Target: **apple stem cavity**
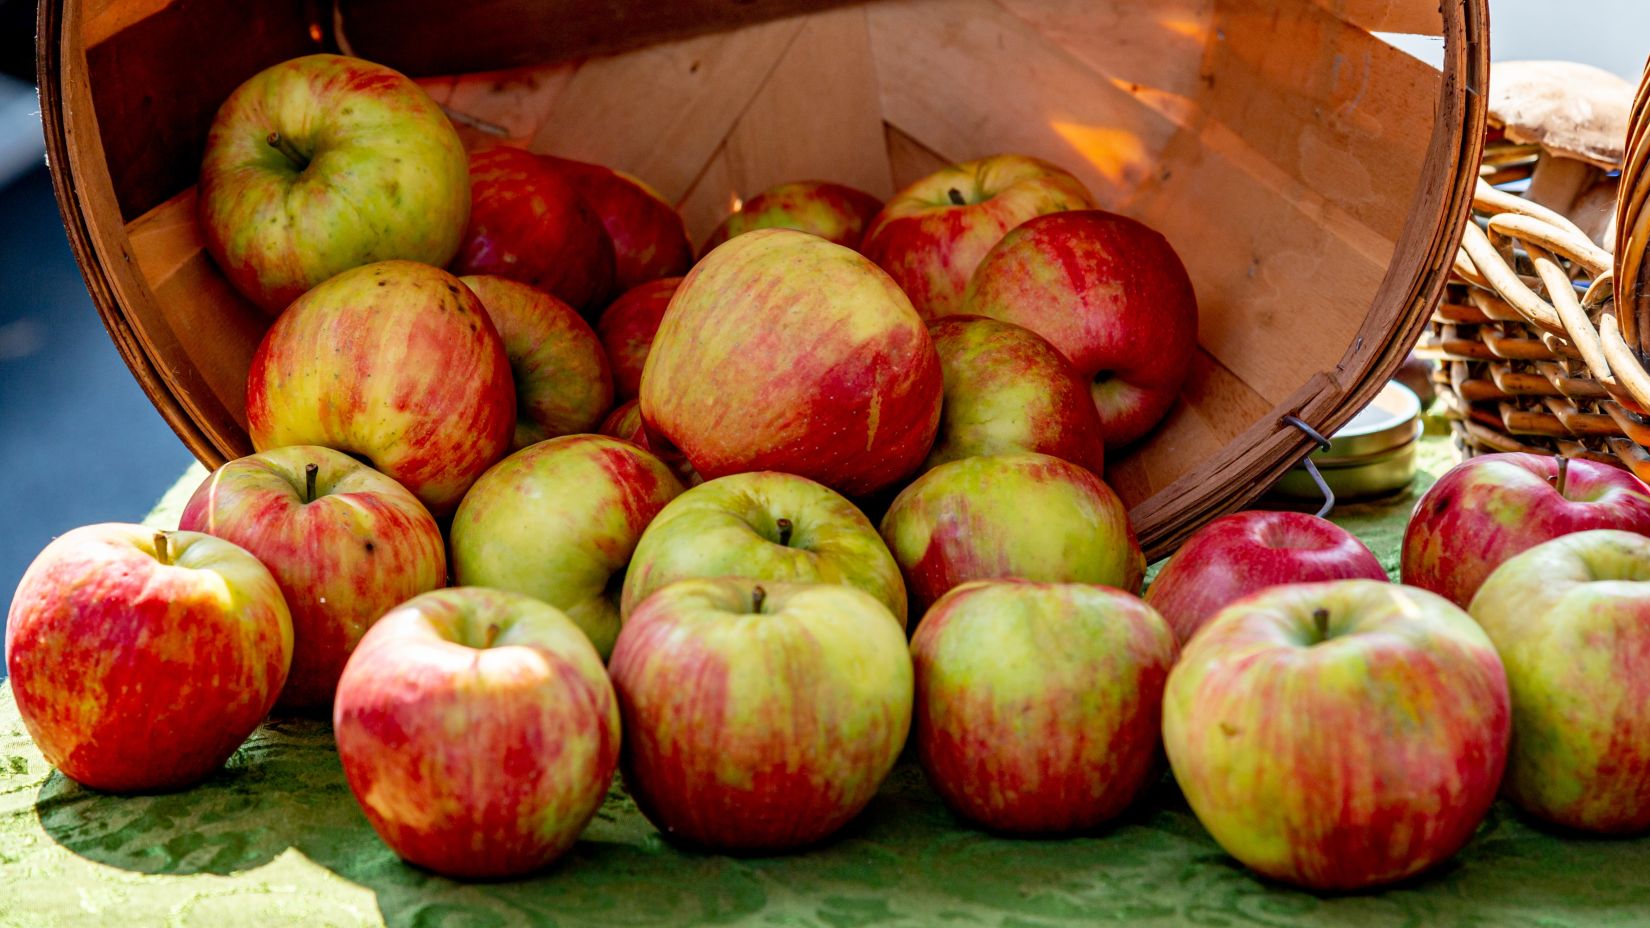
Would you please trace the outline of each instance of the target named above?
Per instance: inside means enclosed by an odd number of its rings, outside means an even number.
[[[153,540],[156,558],[163,565],[172,565],[168,542],[168,534],[164,531],[155,533]]]
[[[755,585],[752,590],[752,611],[756,614],[761,614],[767,593],[761,585]]]
[[[787,518],[781,518],[776,520],[776,525],[778,532],[778,544],[781,546],[788,546],[793,532],[794,527],[792,521]]]
[[[1313,612],[1314,629],[1316,636],[1314,644],[1324,642],[1328,637],[1328,628],[1330,616],[1328,608],[1317,608]]]
[[[1562,455],[1556,455],[1557,472],[1554,481],[1554,487],[1557,493],[1562,497],[1565,493],[1567,478],[1568,458]]]
[[[501,631],[500,627],[496,622],[488,625],[483,638],[482,649],[487,649],[493,646]]]
[[[958,189],[951,187],[948,191],[948,196],[952,205],[961,206],[966,205],[966,200]]]
[[[303,502],[307,504],[313,501],[316,495],[316,484],[318,472],[318,465],[312,462],[305,465],[305,489]]]
[[[271,131],[266,138],[267,144],[278,151],[292,163],[296,170],[301,172],[306,169],[310,160],[302,154],[290,140],[284,137],[277,131]]]

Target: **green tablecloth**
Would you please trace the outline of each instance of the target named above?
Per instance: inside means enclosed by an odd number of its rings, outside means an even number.
[[[1110,922],[1143,925],[1260,926],[1544,926],[1650,924],[1650,839],[1609,841],[1559,837],[1530,826],[1501,804],[1465,851],[1432,874],[1379,894],[1324,898],[1263,883],[1220,852],[1167,780],[1120,823],[1091,837],[1038,841],[999,839],[961,826],[940,804],[914,765],[903,762],[865,814],[828,847],[786,858],[746,859],[683,852],[662,841],[618,787],[572,854],[543,875],[517,882],[463,885],[403,865],[372,833],[345,786],[327,725],[309,721],[278,720],[262,728],[209,782],[181,794],[123,798],[92,793],[49,769],[27,738],[8,688],[0,689],[0,926],[463,926],[746,924],[822,926],[976,924],[1024,927]],[[1345,508],[1336,515],[1395,569],[1398,540],[1413,498]],[[1424,469],[1441,470],[1448,449],[1432,440],[1424,453]],[[181,497],[173,493],[151,520],[174,523]]]

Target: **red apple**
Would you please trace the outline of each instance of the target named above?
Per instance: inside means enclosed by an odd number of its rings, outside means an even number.
[[[251,439],[258,452],[289,445],[320,445],[358,456],[411,491],[437,518],[450,514],[475,478],[508,451],[516,416],[511,372],[502,341],[479,300],[461,281],[440,269],[411,262],[382,262],[342,273],[303,295],[267,331],[251,362],[246,405]]]
[[[1066,210],[1091,209],[1096,205],[1082,183],[1066,171],[1034,158],[1015,155],[1000,155],[952,166],[919,180],[888,201],[865,233],[862,250],[895,279],[925,320],[960,310],[969,280],[978,264],[1006,233],[1033,217]]]
[[[672,447],[666,442],[648,434],[642,419],[638,400],[632,399],[614,409],[603,422],[598,432],[603,435],[622,439],[637,444],[658,458],[675,474],[685,487],[694,487],[704,482],[693,469],[679,450]]]
[[[1016,323],[1044,336],[1071,361],[1078,374],[1089,383],[1108,449],[1128,445],[1146,434],[1171,408],[1187,375],[1197,346],[1197,305],[1191,282],[1175,251],[1162,235],[1135,220],[1098,210],[1077,210],[1034,218],[1005,236],[979,264],[959,311]]]
[[[916,690],[913,736],[924,771],[946,804],[962,816],[993,830],[1046,834],[1087,830],[1118,816],[1158,775],[1162,691],[1176,652],[1173,634],[1160,616],[1134,596],[1100,586],[999,580],[972,582],[952,589],[925,614],[911,642]]]
[[[792,850],[821,841],[846,824],[869,802],[897,758],[910,727],[913,675],[904,633],[887,608],[866,592],[838,584],[773,583],[742,578],[684,580],[657,591],[629,615],[609,667],[622,711],[625,744],[622,761],[626,786],[642,812],[670,839],[719,851],[744,853]]]
[[[1525,453],[1500,453],[1471,458],[1448,471],[1421,497],[1407,527],[1402,548],[1401,573],[1403,582],[1435,592],[1466,608],[1486,578],[1505,560],[1544,541],[1574,532],[1610,528],[1650,535],[1650,488],[1626,470],[1582,459],[1568,461]]]
[[[663,316],[682,281],[682,277],[671,277],[645,283],[627,291],[604,310],[596,326],[603,347],[612,365],[616,399],[621,402],[638,396],[643,368]]]
[[[548,438],[592,431],[613,402],[613,380],[606,354],[592,327],[568,304],[537,288],[500,277],[481,275],[460,278],[478,297],[498,330],[510,363],[517,401],[517,416],[511,448],[515,451]]]
[[[445,265],[456,254],[470,208],[470,190],[463,144],[440,107],[413,81],[383,65],[338,55],[314,54],[278,63],[249,78],[222,103],[209,130],[197,188],[200,225],[206,247],[236,289],[274,315],[303,293],[341,271],[382,260],[403,259]]]
[[[696,471],[708,480],[736,472],[776,470],[808,477],[848,495],[869,494],[910,474],[926,457],[938,424],[942,387],[939,361],[925,327],[895,283],[860,254],[801,231],[766,229],[740,235],[701,261],[685,279],[663,319],[644,368],[639,403],[648,428],[682,450]]]
[[[1100,421],[1084,380],[1079,378],[1067,360],[1046,340],[1025,328],[985,318],[956,316],[936,320],[928,326],[942,365],[944,396],[938,435],[925,463],[925,468],[971,456],[1023,451],[1050,454],[1086,468],[1098,476],[1104,472],[1104,446]]]
[[[1351,533],[1327,520],[1310,514],[1290,512],[1244,511],[1217,518],[1193,534],[1158,573],[1144,599],[1166,619],[1182,646],[1218,611],[1237,600],[1273,585],[1357,578],[1387,581],[1388,575],[1372,552]]]
[[[615,256],[615,289],[622,293],[654,279],[684,275],[693,262],[693,253],[680,215],[660,194],[636,177],[604,166],[542,154],[543,162],[570,182],[584,201],[599,218],[613,244]]]
[[[845,185],[822,181],[804,181],[776,185],[745,201],[714,230],[701,247],[700,254],[704,255],[730,238],[758,228],[786,228],[811,233],[848,248],[859,249],[866,230],[883,206],[882,201],[872,195]]]
[[[247,549],[272,572],[290,612],[295,640],[290,669],[279,705],[297,711],[330,710],[339,674],[365,631],[392,607],[416,595],[446,585],[445,545],[439,528],[424,506],[405,488],[345,454],[316,446],[289,446],[234,460],[217,469],[194,493],[181,514],[180,529],[214,535]]]
[[[339,682],[333,725],[345,777],[372,827],[392,850],[409,862],[452,877],[493,879],[520,876],[550,864],[570,847],[604,801],[616,766],[621,740],[615,696],[600,659],[579,629],[560,611],[522,595],[477,588],[459,588],[423,594],[395,608],[367,633]]]
[[[472,198],[469,223],[454,266],[459,274],[489,274],[527,282],[548,292],[590,316],[604,304],[614,288],[614,247],[598,215],[585,203],[572,183],[526,151],[497,145],[471,154],[469,167]]]
[[[1510,717],[1507,679],[1495,649],[1482,629],[1454,604],[1421,589],[1355,579],[1275,587],[1222,609],[1189,643],[1169,675],[1163,706],[1164,745],[1176,780],[1197,817],[1227,852],[1262,875],[1319,890],[1357,890],[1403,880],[1449,857],[1466,843],[1494,801],[1507,756]]]
[[[193,532],[159,532],[142,526],[110,523],[77,528],[53,540],[26,570],[9,608],[6,631],[7,668],[19,715],[45,759],[68,777],[95,789],[117,792],[168,790],[189,787],[220,768],[271,710],[287,675],[293,644],[291,619],[274,577],[251,555],[229,542]]]

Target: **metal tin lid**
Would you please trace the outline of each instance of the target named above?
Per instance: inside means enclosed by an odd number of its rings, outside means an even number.
[[[1396,381],[1391,381],[1383,388],[1373,401],[1330,437],[1330,449],[1313,451],[1312,457],[1319,466],[1343,466],[1378,456],[1416,440],[1420,426],[1421,405],[1418,397],[1411,389]]]

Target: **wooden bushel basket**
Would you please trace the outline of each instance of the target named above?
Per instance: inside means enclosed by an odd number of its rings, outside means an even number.
[[[1204,521],[1253,499],[1311,447],[1308,437],[1280,420],[1290,414],[1329,434],[1373,396],[1406,356],[1443,288],[1468,214],[1485,130],[1486,0],[1352,0],[681,0],[677,2],[294,0],[42,0],[39,83],[50,162],[71,242],[112,338],[144,389],[193,453],[209,466],[250,451],[242,402],[248,361],[268,320],[233,292],[200,245],[192,189],[211,115],[236,84],[272,62],[319,50],[346,50],[418,76],[470,140],[498,135],[546,152],[609,164],[641,177],[678,204],[697,243],[738,199],[779,181],[816,178],[847,182],[883,197],[945,163],[1006,151],[1037,155],[1078,173],[1103,205],[1159,228],[1184,258],[1199,296],[1201,350],[1179,404],[1152,436],[1109,462],[1107,479],[1125,499],[1147,553],[1160,557]],[[1442,36],[1442,71],[1389,46],[1376,31]]]

